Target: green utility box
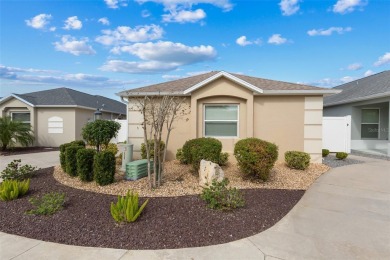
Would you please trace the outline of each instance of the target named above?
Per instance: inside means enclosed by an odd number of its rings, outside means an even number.
[[[137,180],[141,178],[146,177],[148,174],[147,163],[147,159],[141,159],[143,160],[138,160],[130,162],[126,164],[126,170],[125,179],[128,180]],[[150,164],[152,166],[150,166],[153,170],[153,161],[151,161]]]

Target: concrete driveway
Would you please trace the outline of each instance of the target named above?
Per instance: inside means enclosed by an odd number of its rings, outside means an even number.
[[[390,259],[390,161],[369,159],[359,157],[360,160],[366,160],[365,164],[357,164],[333,169],[319,178],[310,188],[294,208],[277,224],[264,232],[251,237],[225,244],[198,248],[189,248],[169,250],[124,250],[82,247],[63,245],[25,238],[0,232],[0,259],[150,259],[280,259]]]
[[[25,154],[16,155],[4,156],[0,156],[0,171],[1,171],[6,168],[7,164],[11,162],[15,159],[22,159],[21,163],[24,164],[28,164],[41,168],[45,168],[57,165],[59,164],[59,151],[52,151],[50,152],[35,153]]]

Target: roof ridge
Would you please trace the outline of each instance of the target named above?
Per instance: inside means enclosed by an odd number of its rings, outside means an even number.
[[[347,85],[360,80],[370,78],[374,76],[379,76],[379,74],[386,73],[390,73],[390,70],[386,70],[379,72],[368,76],[364,76],[360,78],[350,81],[334,87],[332,88],[341,88],[345,85]]]

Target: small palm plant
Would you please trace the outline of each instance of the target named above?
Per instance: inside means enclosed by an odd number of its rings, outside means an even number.
[[[141,206],[140,208],[139,203],[138,193],[134,193],[130,191],[128,191],[126,196],[118,196],[118,200],[116,204],[112,202],[111,205],[111,209],[110,207],[111,214],[115,221],[119,223],[124,222],[132,222],[136,221],[139,216],[148,203],[149,199],[145,200],[145,201]]]
[[[33,132],[30,125],[20,121],[13,120],[8,115],[4,117],[0,117],[0,144],[3,151],[7,149],[7,147],[11,147],[18,143],[23,146],[27,146],[33,143],[34,139]]]

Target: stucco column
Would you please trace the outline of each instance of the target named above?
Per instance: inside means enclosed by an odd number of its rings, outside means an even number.
[[[191,134],[190,137],[192,139],[197,138],[197,103],[197,99],[193,97],[191,99],[190,123]]]
[[[254,131],[254,97],[253,95],[247,99],[247,134],[247,138],[249,137],[253,137]]]

